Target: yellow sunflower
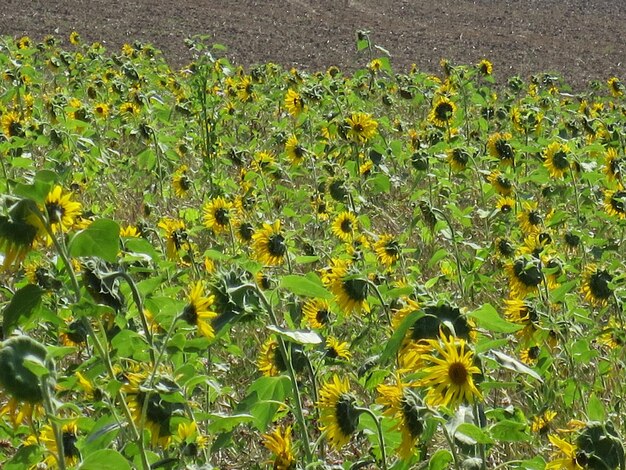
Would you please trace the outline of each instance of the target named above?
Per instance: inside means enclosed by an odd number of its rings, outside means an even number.
[[[1,127],[5,137],[8,139],[12,137],[20,137],[24,136],[24,122],[17,113],[13,111],[3,113],[0,122],[0,127]]]
[[[230,223],[232,204],[233,203],[226,201],[222,196],[215,198],[205,204],[203,208],[203,216],[204,226],[211,230],[216,234],[230,230]]]
[[[75,31],[73,31],[70,33],[69,40],[72,45],[78,45],[81,43],[81,39],[80,34]]]
[[[540,260],[530,256],[521,256],[506,265],[506,269],[509,279],[510,296],[514,298],[522,299],[531,293],[536,293],[543,279]]]
[[[205,337],[210,339],[214,337],[215,333],[212,325],[210,321],[219,315],[210,309],[215,302],[215,296],[211,295],[207,297],[205,295],[204,282],[198,281],[190,290],[187,297],[188,301],[180,318],[189,324],[197,326],[199,332]]]
[[[314,210],[317,219],[323,221],[328,220],[329,216],[329,206],[324,198],[320,193],[315,196],[311,196],[311,204]]]
[[[547,434],[550,430],[552,421],[553,421],[557,414],[554,410],[546,410],[543,414],[535,416],[532,421],[531,426],[531,431],[542,435]]]
[[[536,202],[524,202],[522,211],[517,214],[517,218],[521,228],[525,235],[528,235],[539,231],[543,223],[543,218],[540,212],[538,211]]]
[[[623,347],[626,343],[626,331],[621,323],[612,318],[610,318],[606,326],[598,337],[598,343],[607,347],[610,349],[615,349]]]
[[[624,95],[624,86],[621,82],[619,78],[615,77],[612,77],[607,80],[607,84],[610,92],[614,98],[618,98]]]
[[[104,119],[108,118],[110,112],[108,104],[100,102],[95,105],[93,109],[94,114],[99,118]]]
[[[498,171],[494,171],[490,173],[487,179],[497,193],[502,196],[510,196],[513,192],[513,184],[511,180],[505,175]]]
[[[544,165],[548,170],[550,174],[553,178],[563,178],[570,166],[569,156],[570,150],[569,145],[559,142],[553,142],[544,150]]]
[[[284,102],[285,107],[291,116],[298,117],[302,113],[305,107],[304,102],[300,94],[293,89],[289,89],[285,97]]]
[[[527,348],[520,351],[520,359],[524,364],[531,365],[535,364],[537,362],[539,355],[541,351],[540,347],[536,345]]]
[[[493,71],[493,67],[492,63],[488,60],[486,59],[482,59],[477,65],[477,69],[479,70],[482,75],[489,76],[491,75]]]
[[[187,196],[192,187],[192,181],[189,177],[188,168],[186,165],[181,165],[175,172],[172,176],[172,184],[174,191],[175,195],[180,198],[183,198]]]
[[[348,262],[343,260],[335,260],[324,276],[323,279],[329,287],[334,296],[335,301],[339,306],[343,312],[347,314],[364,311],[369,312],[370,308],[367,299],[369,287],[367,281],[355,275],[348,270],[350,266]]]
[[[285,242],[285,238],[281,231],[281,225],[280,220],[276,220],[273,224],[264,223],[263,228],[253,234],[252,239],[252,246],[254,253],[256,259],[265,265],[270,266],[276,266],[283,263],[287,255],[287,246]]]
[[[583,283],[581,289],[583,295],[586,301],[594,305],[601,306],[606,305],[613,294],[613,290],[609,285],[613,281],[613,277],[606,269],[602,269],[594,265],[589,265],[585,270],[583,277]]]
[[[611,216],[615,216],[622,220],[626,219],[626,190],[610,190],[605,192],[604,207],[605,211]]]
[[[188,423],[180,423],[178,426],[176,436],[177,441],[180,442],[182,454],[192,458],[198,456],[198,451],[206,448],[208,444],[208,438],[200,433],[198,429],[196,421],[191,421]]]
[[[158,227],[163,229],[165,231],[166,251],[167,258],[171,260],[177,260],[179,256],[179,251],[185,249],[189,249],[188,234],[187,236],[186,227],[183,220],[166,218],[159,222]]]
[[[270,433],[264,434],[261,436],[263,445],[271,452],[274,454],[274,459],[269,462],[274,470],[292,470],[296,468],[296,459],[294,454],[291,431],[291,426],[287,426],[286,428],[277,427]]]
[[[298,165],[302,163],[306,154],[306,150],[304,148],[299,142],[295,135],[291,135],[287,140],[285,145],[285,149],[287,156],[292,164],[293,165]]]
[[[401,250],[399,243],[393,235],[385,234],[380,237],[376,243],[374,243],[373,248],[379,261],[384,265],[389,268],[400,258]]]
[[[545,470],[582,470],[585,468],[579,464],[577,458],[578,452],[577,447],[561,439],[554,435],[549,435],[547,439],[559,450],[553,453],[552,460],[545,465]]]
[[[604,171],[610,181],[616,180],[621,181],[623,172],[622,170],[626,167],[626,159],[618,156],[618,152],[615,148],[611,147],[606,150],[605,155],[605,169]]]
[[[38,230],[34,223],[31,223],[31,219],[26,213],[14,213],[10,217],[4,216],[0,216],[0,251],[4,256],[2,267],[6,269],[10,267],[19,265],[33,248],[37,236]]]
[[[39,443],[45,446],[48,455],[45,457],[44,462],[50,468],[59,468],[57,443],[55,437],[54,432],[51,426],[44,425],[37,436],[32,435],[27,438],[25,442],[25,446],[32,445]],[[62,440],[65,465],[74,466],[80,461],[80,453],[76,445],[78,438],[78,428],[75,420],[62,426]]]
[[[350,385],[348,379],[339,379],[338,375],[333,375],[332,379],[324,384],[319,392],[319,399],[317,404],[320,409],[320,419],[321,423],[320,430],[325,433],[333,448],[339,449],[348,443],[352,434],[355,432],[358,424],[359,412],[355,407],[355,399],[350,393]]]
[[[451,100],[444,96],[441,96],[436,99],[429,114],[428,119],[431,123],[438,127],[443,128],[449,127],[456,111],[456,105]]]
[[[119,236],[121,237],[119,238],[139,238],[141,235],[140,231],[136,226],[130,225],[126,225],[128,226],[121,227]]]
[[[55,185],[46,197],[44,204],[43,212],[47,216],[48,222],[53,233],[70,230],[81,212],[81,203],[72,200],[72,193],[64,193],[61,186]],[[39,218],[33,215],[29,220],[38,227],[40,236],[51,242],[49,238],[46,230]]]
[[[461,172],[466,169],[467,165],[469,161],[470,157],[469,153],[465,150],[461,148],[455,148],[447,150],[447,160],[451,167],[454,172]]]
[[[280,352],[278,342],[275,338],[270,337],[263,343],[257,361],[257,366],[260,372],[265,376],[277,376],[282,372],[286,370],[286,365]]]
[[[496,207],[501,213],[506,214],[511,213],[515,207],[515,199],[512,197],[505,196],[503,197],[498,197],[496,203]]]
[[[303,316],[310,328],[317,329],[322,329],[330,323],[331,314],[330,305],[326,300],[320,299],[309,299],[304,304],[302,308]]]
[[[364,113],[353,113],[350,117],[346,119],[347,128],[347,137],[354,142],[359,143],[365,143],[377,134],[378,123],[374,120],[370,114]]]
[[[345,211],[339,214],[332,223],[332,230],[333,234],[343,241],[348,243],[352,241],[356,234],[358,223],[356,215],[351,212]]]
[[[140,110],[139,106],[136,103],[132,102],[126,102],[121,104],[119,109],[120,115],[125,116],[135,116],[139,114]]]
[[[419,398],[411,391],[410,387],[412,384],[403,382],[399,377],[395,377],[395,383],[388,385],[382,384],[377,387],[378,397],[375,402],[384,407],[383,414],[398,423],[393,427],[400,432],[402,437],[401,442],[396,451],[401,459],[406,459],[413,455],[417,449],[416,443],[424,429],[424,423],[421,414],[421,408]]]
[[[498,133],[491,134],[487,142],[487,148],[490,156],[505,164],[511,164],[514,159],[514,152],[509,142],[512,137],[510,133]]]
[[[250,222],[238,221],[235,225],[235,233],[238,239],[245,244],[251,243],[253,236],[255,232],[254,227]]]
[[[480,369],[474,364],[474,354],[465,341],[451,336],[442,335],[439,339],[427,340],[434,353],[422,355],[422,360],[425,365],[423,371],[425,376],[417,382],[417,385],[428,389],[425,400],[428,405],[436,407],[443,406],[455,410],[464,402],[469,403],[482,399],[482,395],[475,385],[473,376],[481,373]]]
[[[352,354],[349,349],[349,346],[347,342],[341,342],[333,336],[329,336],[326,340],[326,345],[325,349],[326,357],[333,359],[340,359],[349,360]]]

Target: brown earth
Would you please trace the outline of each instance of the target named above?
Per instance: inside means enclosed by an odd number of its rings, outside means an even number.
[[[518,74],[524,78],[538,72],[556,72],[578,90],[593,80],[605,80],[614,75],[626,80],[626,11],[619,0],[420,0],[388,1],[362,0],[283,0],[269,1],[241,0],[237,1],[211,0],[2,0],[3,7],[0,11],[0,35],[28,35],[37,40],[50,33],[66,39],[72,30],[79,32],[85,42],[100,41],[112,50],[118,50],[122,44],[136,40],[152,43],[161,50],[172,66],[179,68],[192,58],[184,43],[185,38],[198,34],[206,35],[211,43],[221,43],[228,47],[227,55],[233,63],[247,66],[270,61],[287,67],[294,66],[308,71],[323,70],[333,64],[349,72],[366,64],[367,56],[356,54],[355,39],[357,30],[369,30],[374,43],[389,51],[395,71],[405,71],[413,63],[426,72],[437,72],[439,60],[444,57],[457,64],[473,64],[485,57],[494,63],[496,77],[501,79]]]

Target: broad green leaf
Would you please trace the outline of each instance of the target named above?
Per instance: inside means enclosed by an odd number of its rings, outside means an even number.
[[[122,470],[131,469],[129,462],[117,451],[110,449],[103,449],[90,454],[87,456],[79,468],[79,470]]]
[[[90,257],[98,257],[110,262],[115,262],[119,248],[119,237],[120,227],[115,221],[107,219],[98,219],[92,223],[85,229],[78,232],[71,240],[69,244],[69,248],[70,254],[74,257],[79,257],[83,256]]]
[[[247,397],[237,406],[236,410],[237,414],[243,414],[248,413],[254,417],[254,424],[260,431],[265,432],[270,423],[272,422],[276,413],[279,408],[284,405],[289,389],[290,382],[288,377],[284,376],[274,377],[261,377],[254,381],[248,389]]]
[[[455,429],[454,437],[469,445],[480,444],[490,444],[494,442],[492,438],[482,429],[475,425],[471,423],[462,423]]]
[[[523,326],[511,323],[503,319],[495,308],[491,304],[487,303],[473,312],[468,313],[468,316],[476,319],[479,326],[495,333],[513,333],[523,328]]]
[[[208,416],[211,421],[207,427],[207,431],[212,434],[231,431],[240,424],[250,422],[254,420],[254,417],[250,414],[240,414],[228,415],[216,413],[214,414],[209,414]]]
[[[528,441],[532,439],[526,429],[526,424],[515,421],[508,420],[504,420],[493,425],[490,429],[490,433],[494,439],[504,442],[513,442]]]
[[[314,273],[310,273],[306,276],[296,275],[286,275],[281,280],[281,287],[286,289],[295,294],[301,296],[319,298],[328,300],[333,298],[332,294],[324,287],[319,278]]]
[[[541,377],[535,371],[531,369],[521,362],[516,359],[496,350],[490,350],[487,355],[493,358],[502,366],[510,370],[523,373],[532,377],[541,382],[543,381]]]
[[[601,422],[605,421],[605,411],[604,406],[602,402],[595,394],[591,394],[591,395],[587,404],[587,416],[590,421],[596,421]]]
[[[41,461],[42,453],[41,447],[37,445],[28,445],[19,448],[17,452],[11,460],[2,464],[2,468],[5,470],[22,470],[35,467]]]
[[[276,333],[283,337],[291,342],[304,345],[309,344],[318,344],[322,343],[322,339],[317,333],[313,331],[303,330],[290,330],[286,329],[273,325],[267,325],[267,329]]]
[[[4,338],[9,337],[15,327],[18,327],[20,318],[29,318],[32,314],[40,305],[43,293],[43,290],[34,284],[29,284],[16,292],[8,305],[3,312],[3,328]]]
[[[541,456],[537,456],[532,459],[523,461],[518,464],[515,468],[526,470],[544,470],[546,465],[545,460]]]
[[[24,198],[31,199],[36,202],[43,205],[48,194],[49,193],[58,177],[57,173],[47,170],[41,170],[36,174],[32,184],[17,184],[14,190],[14,194]]]
[[[422,310],[410,312],[396,329],[391,337],[388,341],[384,351],[381,357],[381,363],[385,363],[396,355],[410,327],[412,327],[415,322],[425,314]]]
[[[391,185],[389,177],[384,174],[380,173],[368,181],[372,184],[373,194],[380,193],[386,193],[390,191]]]
[[[453,461],[453,456],[449,450],[443,449],[439,449],[434,453],[429,462],[428,469],[431,470],[445,470],[449,468],[449,464]]]

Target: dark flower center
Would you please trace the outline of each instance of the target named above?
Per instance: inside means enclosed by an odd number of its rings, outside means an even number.
[[[468,371],[466,367],[463,363],[455,362],[450,364],[448,368],[448,376],[451,382],[458,386],[462,386],[466,384],[468,376]]]
[[[50,202],[46,204],[46,208],[50,223],[58,223],[62,220],[65,210],[63,206],[58,203],[54,202]]]
[[[191,181],[186,175],[182,175],[180,178],[179,183],[180,188],[184,191],[188,191],[191,187]]]
[[[435,114],[437,119],[441,121],[448,121],[453,113],[453,108],[451,104],[446,102],[444,102],[437,105],[435,109]]]
[[[20,122],[18,121],[12,121],[9,125],[8,127],[9,131],[9,137],[18,136],[23,136],[24,132],[23,133],[23,128]]]
[[[387,243],[384,248],[386,254],[390,257],[399,257],[400,252],[400,248],[398,242],[394,240],[392,240]]]
[[[498,155],[500,159],[504,160],[508,160],[513,159],[513,150],[510,144],[506,140],[502,139],[498,139],[495,143],[495,147]]]
[[[540,214],[536,211],[530,211],[528,214],[528,221],[531,225],[536,226],[541,224],[542,222],[542,218]]]
[[[532,346],[528,351],[528,355],[529,359],[534,360],[535,360],[539,357],[540,349],[538,346]]]
[[[567,168],[569,165],[569,163],[567,159],[567,154],[561,150],[560,150],[553,155],[552,162],[554,167],[559,170],[563,170]]]
[[[239,234],[243,240],[247,241],[251,240],[254,233],[254,229],[251,223],[245,222],[247,223],[242,223],[239,228]]]
[[[181,316],[181,319],[185,321],[190,325],[196,325],[197,323],[198,316],[196,306],[193,304],[189,304],[187,305],[186,305]]]
[[[600,299],[608,299],[612,295],[612,291],[608,284],[612,281],[613,277],[605,270],[597,271],[590,276],[589,282],[589,286],[591,293],[595,298]]]
[[[229,225],[229,213],[227,209],[221,208],[217,208],[219,209],[215,210],[214,215],[216,221],[218,225],[225,226]]]
[[[626,213],[626,191],[617,191],[611,198],[610,203],[612,208],[617,212],[622,213]]]
[[[71,432],[62,432],[62,443],[64,454],[66,458],[78,458],[80,455],[78,448],[76,446],[77,438],[75,434]]]
[[[326,354],[328,358],[334,359],[338,357],[339,355],[337,351],[334,347],[328,347],[326,350]]]
[[[296,145],[293,150],[294,155],[299,159],[303,158],[305,154],[305,152],[304,148],[300,145]]]
[[[316,319],[320,324],[324,325],[328,323],[330,319],[330,312],[325,309],[321,309],[316,312]]]
[[[513,270],[516,277],[523,284],[528,287],[532,287],[536,286],[540,284],[542,279],[541,271],[539,267],[536,263],[527,263],[523,260],[516,260],[513,266]]]
[[[367,297],[367,282],[361,279],[349,279],[343,281],[342,285],[344,291],[348,297],[352,300],[356,302],[363,302]]]
[[[505,239],[502,239],[498,241],[498,243],[497,248],[500,254],[507,257],[512,256],[515,250],[511,242]]]
[[[271,255],[275,257],[280,257],[284,256],[287,250],[286,246],[284,242],[284,237],[280,234],[276,234],[269,237],[268,242],[268,250]]]
[[[350,395],[342,394],[339,398],[335,406],[335,413],[338,426],[341,432],[345,436],[350,436],[356,429],[358,418],[358,411],[354,408],[353,403],[354,399]]]
[[[512,185],[511,181],[503,175],[499,175],[496,180],[497,184],[502,188],[505,190],[507,190],[511,189]]]
[[[404,395],[401,401],[401,409],[404,420],[412,437],[417,437],[422,434],[424,427],[419,415],[419,411],[414,398],[409,396]]]
[[[340,227],[342,232],[347,233],[351,233],[353,229],[352,225],[352,221],[350,219],[346,218],[341,223]]]
[[[68,327],[67,337],[74,343],[78,344],[86,342],[87,336],[87,332],[81,321],[75,319]]]
[[[469,154],[461,149],[454,149],[452,155],[453,158],[456,163],[462,166],[466,166],[469,160]]]
[[[570,232],[565,233],[565,241],[568,246],[574,248],[578,246],[580,242],[580,237],[577,235]]]
[[[359,134],[363,132],[364,130],[364,128],[362,124],[360,123],[355,123],[352,128],[354,132],[358,133]]]

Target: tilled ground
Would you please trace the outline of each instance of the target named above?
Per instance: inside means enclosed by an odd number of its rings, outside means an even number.
[[[269,61],[308,70],[323,70],[334,64],[349,72],[366,64],[367,56],[356,54],[355,37],[358,30],[370,30],[373,42],[390,52],[394,69],[398,71],[406,70],[414,62],[422,71],[437,72],[440,58],[444,57],[458,64],[472,64],[484,57],[494,62],[496,78],[502,79],[518,74],[525,78],[537,72],[556,72],[576,89],[582,89],[592,80],[604,80],[614,75],[626,78],[626,11],[617,0],[408,0],[382,2],[374,0],[279,0],[271,1],[241,0],[235,1],[213,0],[2,0],[3,6],[0,10],[0,35],[28,35],[37,40],[50,33],[65,38],[75,29],[87,42],[100,41],[113,50],[135,40],[155,44],[174,67],[182,66],[192,58],[183,41],[192,35],[206,35],[209,42],[223,44],[228,47],[227,55],[233,63],[248,66]]]

